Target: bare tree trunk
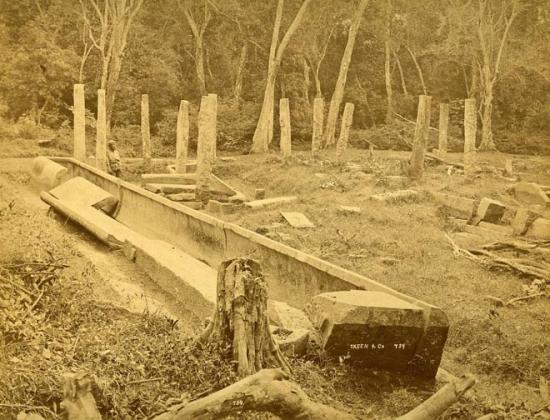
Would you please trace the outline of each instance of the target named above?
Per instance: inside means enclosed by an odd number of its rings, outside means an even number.
[[[393,119],[393,102],[392,98],[393,94],[392,85],[392,80],[390,64],[391,64],[391,45],[390,47],[391,31],[392,5],[391,0],[387,0],[386,21],[384,50],[385,48],[385,63],[384,67],[385,77],[385,85],[387,97],[386,117],[385,120],[386,124],[390,124]]]
[[[309,92],[310,86],[310,72],[311,70],[309,66],[305,57],[302,58],[303,68],[304,80],[303,89],[303,93],[304,99],[307,104],[310,104]]]
[[[188,403],[183,403],[167,412],[153,418],[153,420],[180,420],[189,419],[206,420],[224,418],[231,414],[239,415],[243,412],[252,411],[269,412],[283,419],[304,420],[326,420],[330,419],[351,420],[358,420],[362,418],[313,401],[303,391],[297,384],[288,381],[288,375],[278,369],[264,369],[210,395]],[[434,420],[438,418],[467,391],[476,383],[473,377],[468,376],[456,380],[446,385],[417,407],[396,420]]]
[[[394,51],[393,53],[395,61],[399,71],[400,77],[403,93],[406,97],[409,97],[409,93],[406,84],[406,80],[405,80],[403,71],[398,54]]]
[[[419,64],[415,54],[413,52],[407,45],[406,48],[410,55],[412,59],[418,74],[419,80],[420,80],[424,95],[427,95],[427,91],[424,79],[422,70]]]
[[[282,17],[284,4],[284,0],[278,0],[270,50],[269,54],[268,73],[262,106],[258,122],[255,131],[253,139],[253,143],[251,151],[254,153],[263,153],[267,152],[272,139],[274,103],[275,82],[277,71],[275,68],[275,61]]]
[[[212,320],[199,339],[199,343],[210,341],[226,343],[232,347],[234,361],[238,363],[237,370],[241,379],[261,370],[266,365],[277,366],[290,373],[290,366],[282,354],[270,332],[267,314],[267,286],[259,263],[254,260],[242,258],[223,261],[218,271],[216,309]]]
[[[390,59],[391,57],[389,40],[386,40],[385,45],[385,84],[387,97],[386,118],[385,117],[386,124],[390,124],[393,119],[393,108],[392,93],[393,95],[390,67]]]
[[[482,119],[482,131],[481,142],[478,150],[488,151],[492,151],[496,150],[496,146],[494,142],[492,130],[492,118],[493,96],[493,83],[489,68],[483,68],[483,77],[482,81],[483,85]]]
[[[233,94],[233,96],[237,103],[241,100],[241,95],[243,83],[243,79],[247,56],[248,54],[248,42],[245,41],[242,47],[236,77]]]
[[[361,0],[354,13],[351,26],[348,34],[348,38],[345,50],[341,61],[339,74],[332,97],[330,105],[323,139],[324,147],[330,146],[335,143],[335,136],[336,128],[340,107],[343,99],[347,75],[356,38],[363,14],[368,4],[368,0]]]
[[[195,68],[197,80],[197,86],[199,90],[201,97],[207,95],[206,84],[206,80],[204,66],[204,57],[203,42],[202,37],[197,37],[199,38],[195,38]]]
[[[299,10],[280,43],[278,44],[279,33],[281,24],[284,0],[278,0],[276,16],[269,58],[268,74],[262,107],[254,135],[251,152],[256,153],[266,153],[273,138],[273,131],[275,88],[275,83],[279,67],[281,63],[283,55],[289,41],[299,26],[305,12],[309,4],[313,0],[304,0]]]

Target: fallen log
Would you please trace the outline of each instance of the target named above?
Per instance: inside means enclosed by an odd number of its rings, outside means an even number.
[[[232,413],[240,413],[246,411],[260,411],[269,412],[285,419],[347,419],[351,420],[359,418],[352,415],[325,405],[312,401],[297,384],[288,381],[288,375],[280,369],[264,369],[225,388],[200,399],[189,403],[171,412],[164,413],[154,418],[154,420],[174,420],[195,419],[199,420],[216,419]]]
[[[454,403],[469,389],[476,383],[476,379],[473,376],[467,375],[458,380],[447,384],[432,396],[415,408],[406,414],[396,419],[397,420],[435,420],[449,407]]]
[[[285,419],[296,419],[325,420],[332,419],[357,420],[361,418],[349,413],[312,401],[298,385],[288,380],[288,375],[280,369],[264,369],[225,388],[200,399],[173,407],[172,409],[153,418],[153,420],[216,419],[231,414],[241,413],[247,411],[256,411],[269,412]],[[396,420],[428,420],[437,418],[475,384],[475,379],[469,375],[449,383],[421,404]]]

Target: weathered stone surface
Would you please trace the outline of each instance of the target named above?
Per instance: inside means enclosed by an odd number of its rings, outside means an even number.
[[[417,118],[411,155],[410,164],[410,176],[414,179],[418,180],[422,178],[424,169],[424,160],[430,124],[430,112],[431,96],[421,95],[420,94],[417,112]]]
[[[203,203],[198,201],[186,201],[184,202],[180,202],[179,204],[189,207],[195,210],[201,210],[203,207]]]
[[[341,159],[344,152],[347,148],[349,137],[349,133],[353,122],[354,104],[352,103],[346,103],[342,117],[341,126],[340,132],[336,147],[336,155],[337,159]]]
[[[316,226],[303,214],[298,212],[281,212],[281,214],[286,221],[293,227],[298,228],[312,228]]]
[[[359,360],[370,366],[391,369],[405,369],[414,356],[425,326],[424,314],[422,308],[383,292],[355,290],[324,293],[314,297],[309,308],[310,319],[315,327],[319,329],[322,347],[331,355],[336,356],[350,355],[353,360]]]
[[[289,102],[288,98],[281,98],[280,101],[279,111],[280,121],[280,149],[284,157],[288,157],[291,156],[292,149],[291,142],[291,126],[290,113]]]
[[[89,207],[93,207],[101,210],[108,214],[112,214],[116,207],[118,200],[111,194],[85,179],[81,177],[75,177],[50,190],[50,194],[54,197],[62,201],[68,202],[76,206]]]
[[[464,134],[465,138],[464,145],[464,170],[466,175],[471,175],[475,169],[476,163],[476,148],[475,144],[476,140],[477,120],[477,115],[476,100],[473,98],[469,98],[464,100]]]
[[[513,233],[516,235],[524,235],[527,231],[532,222],[538,217],[537,213],[525,207],[522,207],[518,209],[512,222]]]
[[[149,98],[147,94],[143,94],[141,97],[141,125],[142,147],[142,156],[144,161],[144,165],[147,169],[151,164],[151,159],[152,153],[150,132],[149,113]]]
[[[151,183],[156,183],[179,184],[196,184],[196,174],[176,174],[166,173],[164,174],[142,174],[141,178],[144,182]]]
[[[494,224],[489,222],[482,222],[484,221],[480,222],[478,226],[482,228],[492,230],[500,233],[504,235],[512,235],[513,233],[513,229],[511,226]]]
[[[414,190],[400,190],[381,194],[370,195],[370,199],[381,202],[395,202],[403,200],[407,200],[418,196],[418,192]]]
[[[449,115],[449,103],[440,103],[439,115],[438,148],[438,156],[445,157],[447,150],[448,131]]]
[[[261,199],[265,199],[265,195],[266,193],[265,189],[255,189],[255,193],[254,198],[257,200]]]
[[[534,237],[539,239],[550,240],[550,219],[540,217],[535,219],[528,230],[526,236]]]
[[[550,206],[550,200],[541,187],[535,183],[521,182],[514,185],[513,189],[514,189],[515,198],[523,202],[530,204],[539,204],[545,206]]]
[[[509,234],[512,234],[512,230],[510,227],[510,231],[505,233],[501,231],[480,226],[466,225],[464,228],[465,232],[481,236],[482,237],[489,241],[496,241],[509,239]]]
[[[349,206],[339,205],[337,209],[340,212],[346,214],[351,214],[349,213],[356,214],[361,213],[361,208],[359,207],[353,206]]]
[[[271,206],[293,202],[297,200],[297,196],[283,196],[279,197],[275,197],[261,200],[257,200],[246,202],[245,206],[252,209],[269,207]]]
[[[176,157],[175,172],[180,173],[184,173],[188,170],[186,166],[188,153],[189,131],[189,101],[181,100],[178,112],[176,130]]]
[[[494,223],[498,223],[502,218],[504,214],[506,209],[505,205],[498,201],[487,198],[483,198],[479,204],[476,214],[476,221],[484,221]]]
[[[323,132],[324,116],[324,99],[321,97],[315,97],[313,104],[313,109],[312,144],[312,153],[315,154],[318,152],[321,146],[321,141]]]
[[[189,193],[193,193],[196,189],[196,185],[186,184],[174,184],[152,183],[144,184],[144,188],[149,191],[157,193],[162,192],[166,194],[174,194],[186,192]]]
[[[247,201],[247,197],[242,193],[237,191],[236,194],[233,195],[228,198],[228,201],[237,204],[241,204]]]
[[[195,194],[193,193],[178,193],[174,194],[167,194],[166,197],[167,198],[173,201],[183,202],[184,201],[195,201]]]
[[[278,327],[269,326],[276,342],[283,353],[288,356],[303,355],[307,352],[310,334],[310,330],[298,329],[291,330]]]
[[[85,163],[86,157],[85,126],[85,103],[84,84],[75,84],[73,94],[73,113],[74,121],[73,125],[74,137],[74,141],[73,154],[74,158]]]
[[[234,203],[228,202],[221,202],[217,200],[209,200],[208,204],[207,205],[207,210],[214,213],[223,214],[229,214],[235,212],[238,207],[238,205]]]
[[[39,190],[49,190],[59,185],[67,179],[69,175],[66,168],[51,160],[44,157],[38,157],[33,160],[31,168],[31,182],[33,186]]]
[[[449,211],[449,216],[454,216],[460,218],[470,219],[473,216],[475,200],[463,197],[439,192],[433,192],[432,195],[435,201],[440,204],[446,207]]]
[[[101,170],[106,171],[107,169],[107,123],[106,100],[106,93],[104,89],[99,89],[97,92],[97,107],[96,130],[96,167]]]
[[[284,302],[269,299],[268,302],[267,316],[271,324],[290,330],[297,330],[301,329],[310,330],[314,329],[311,322],[306,314],[301,310],[293,307]]]

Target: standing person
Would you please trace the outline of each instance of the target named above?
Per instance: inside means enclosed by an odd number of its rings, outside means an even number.
[[[121,171],[120,167],[121,169],[120,155],[116,147],[116,142],[112,140],[108,142],[107,159],[107,169],[108,173],[117,177],[120,177]]]

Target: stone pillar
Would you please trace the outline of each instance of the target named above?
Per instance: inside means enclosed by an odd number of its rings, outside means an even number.
[[[284,157],[289,157],[291,154],[291,130],[290,119],[289,98],[281,98],[280,101],[279,113],[280,115],[280,149]]]
[[[410,164],[410,174],[411,178],[419,180],[423,177],[424,163],[424,158],[427,141],[430,122],[430,112],[431,96],[420,95],[417,113],[417,120],[415,129],[413,147]]]
[[[336,147],[336,155],[338,160],[341,159],[343,153],[347,147],[349,136],[350,129],[353,121],[354,103],[346,103],[343,114],[341,123],[341,127]]]
[[[147,94],[143,94],[141,98],[141,124],[142,146],[142,155],[145,168],[149,169],[151,165],[151,140],[150,135],[149,112],[149,98]]]
[[[323,129],[324,121],[324,99],[321,97],[315,97],[313,104],[313,116],[312,139],[312,154],[315,155],[320,149],[322,138]]]
[[[215,141],[216,129],[216,120],[217,98],[215,94],[201,97],[201,103],[198,118],[197,162],[196,198],[204,203],[208,202],[209,196],[209,183],[212,170],[212,145]]]
[[[448,134],[449,112],[449,103],[440,103],[439,122],[439,142],[438,147],[439,154],[442,158],[446,155],[448,146]]]
[[[465,100],[464,111],[464,133],[465,137],[464,146],[464,169],[466,175],[471,174],[475,167],[476,155],[476,138],[477,120],[476,99],[470,98]]]
[[[188,153],[189,129],[189,101],[181,100],[177,118],[176,137],[176,173],[185,173]]]
[[[75,159],[85,162],[86,160],[85,126],[85,105],[84,84],[75,84],[73,94],[73,105],[74,127],[74,142],[73,155]]]
[[[214,164],[216,160],[217,156],[217,104],[218,106],[217,99],[217,94],[209,94],[209,103],[211,108],[209,124],[208,128],[209,132],[210,140],[209,144],[211,149],[211,155],[212,163]]]
[[[107,140],[107,130],[106,113],[105,90],[100,88],[97,92],[97,101],[98,99],[97,108],[96,133],[96,167],[104,172],[107,168],[106,166]]]

